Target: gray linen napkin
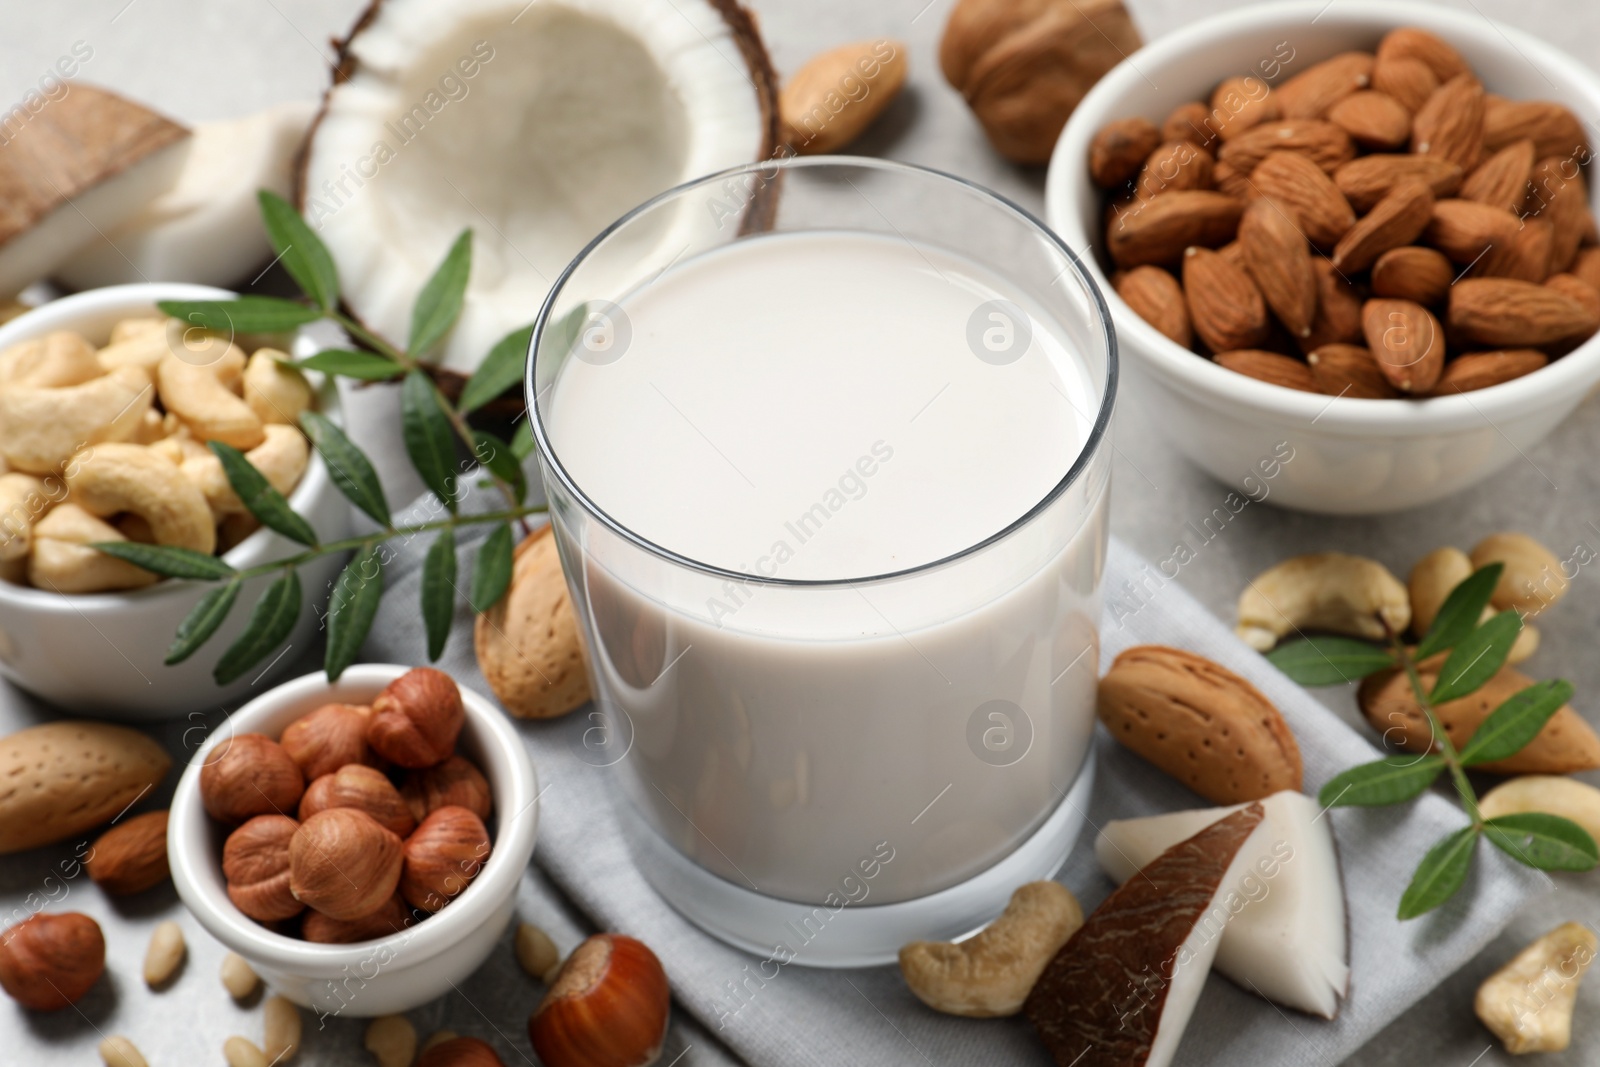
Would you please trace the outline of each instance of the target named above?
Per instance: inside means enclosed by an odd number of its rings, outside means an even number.
[[[673,1045],[697,1057],[707,1052],[706,1031],[747,1061],[767,1067],[853,1063],[1048,1063],[1048,1058],[1022,1020],[959,1020],[929,1011],[908,992],[895,967],[830,972],[791,964],[763,984],[748,980],[759,960],[707,937],[672,910],[648,885],[625,846],[619,820],[631,816],[608,771],[579,760],[582,714],[551,722],[517,724],[541,776],[542,808],[534,864],[523,898],[546,912],[561,906],[543,899],[553,884],[598,927],[629,933],[649,943],[663,960],[682,1011]],[[1182,1065],[1260,1063],[1333,1067],[1480,950],[1532,896],[1548,887],[1549,880],[1484,848],[1466,889],[1436,914],[1403,925],[1393,917],[1398,899],[1425,847],[1462,823],[1458,809],[1431,793],[1409,807],[1330,812],[1341,854],[1350,925],[1352,989],[1338,1020],[1330,1022],[1284,1011],[1212,974],[1176,1059]],[[1376,756],[1373,746],[1231,635],[1230,630],[1126,547],[1113,539],[1104,588],[1118,610],[1106,612],[1101,669],[1124,648],[1153,642],[1186,648],[1228,666],[1250,680],[1280,707],[1300,743],[1310,793],[1338,771]],[[1204,801],[1102,735],[1090,823],[1205,805]],[[386,594],[363,658],[402,663],[425,663],[425,640],[417,600],[425,539],[417,539],[386,566]],[[1113,888],[1096,866],[1087,829],[1059,877],[1089,910]],[[470,621],[463,606],[440,666],[466,685],[490,695],[473,658]],[[459,549],[462,575],[468,574],[485,529],[462,532]],[[481,492],[466,507],[483,507]],[[749,991],[735,998],[730,983]]]

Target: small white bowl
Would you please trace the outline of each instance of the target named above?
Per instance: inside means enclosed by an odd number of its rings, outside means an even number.
[[[1538,372],[1482,391],[1424,400],[1333,399],[1273,386],[1227,370],[1162,336],[1119,298],[1094,256],[1084,256],[1111,308],[1134,399],[1175,446],[1212,475],[1232,484],[1261,471],[1285,443],[1294,454],[1270,483],[1268,501],[1313,512],[1344,514],[1379,513],[1426,505],[1478,482],[1519,459],[1571,413],[1600,379],[1600,337],[1592,339]],[[1258,65],[1290,48],[1294,54],[1275,84],[1336,53],[1354,49],[1371,50],[1389,28],[1418,25],[1458,48],[1488,90],[1513,99],[1552,99],[1569,107],[1592,129],[1600,115],[1600,80],[1576,60],[1538,39],[1473,12],[1395,0],[1314,0],[1310,2],[1261,4],[1204,19],[1145,46],[1104,77],[1075,110],[1054,150],[1046,183],[1047,216],[1052,227],[1075,249],[1101,247],[1101,193],[1087,177],[1087,151],[1094,134],[1108,121],[1142,115],[1159,124],[1179,102],[1206,98],[1223,77],[1263,71]]]
[[[219,688],[211,677],[216,660],[243,631],[252,606],[273,577],[256,578],[244,586],[231,614],[206,645],[184,662],[170,668],[162,663],[179,624],[212,584],[168,579],[138,591],[66,595],[0,581],[0,676],[60,707],[100,718],[133,721],[169,719],[226,705],[288,667],[309,645],[327,591],[343,557],[332,554],[300,567],[304,606],[283,655]],[[155,312],[157,300],[226,300],[236,294],[209,287],[175,283],[145,283],[90,290],[53,301],[0,326],[0,349],[57,330],[74,330],[102,344],[117,320]],[[325,541],[342,538],[349,532],[350,510],[314,449],[306,472],[288,500]],[[239,570],[291,555],[303,547],[263,527],[222,556]],[[337,419],[337,390],[325,385],[318,393],[320,409]]]
[[[411,669],[403,666],[366,664],[351,667],[332,685],[320,672],[284,683],[243,706],[197,751],[184,772],[171,803],[167,846],[173,881],[181,900],[212,935],[246,960],[280,994],[318,1013],[366,1017],[407,1011],[450,991],[484,962],[509,924],[522,875],[533,853],[538,820],[538,780],[520,737],[497,706],[469,689],[461,688],[466,717],[457,747],[485,773],[493,798],[491,855],[465,892],[437,913],[399,934],[352,945],[315,944],[273,932],[241,913],[227,897],[220,856],[228,831],[208,818],[200,801],[199,770],[213,748],[236,734],[259,733],[275,739],[295,719],[329,702],[369,704],[387,684]]]

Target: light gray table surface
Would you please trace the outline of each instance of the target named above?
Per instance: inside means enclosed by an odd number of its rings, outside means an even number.
[[[1564,557],[1581,543],[1600,551],[1600,404],[1592,396],[1547,441],[1491,481],[1432,508],[1386,516],[1339,519],[1292,513],[1253,503],[1203,545],[1190,530],[1223,503],[1228,488],[1201,473],[1149,423],[1134,392],[1121,397],[1117,419],[1113,530],[1148,557],[1160,559],[1184,539],[1196,555],[1176,579],[1225,619],[1245,579],[1287,554],[1331,548],[1374,556],[1402,575],[1425,552],[1447,542],[1465,548],[1490,531],[1518,528],[1537,536]],[[341,35],[364,4],[358,0],[86,0],[64,5],[0,0],[0,101],[18,100],[77,41],[94,49],[79,77],[112,87],[189,122],[235,116],[284,100],[314,98],[326,86],[330,36]],[[854,150],[946,169],[988,185],[1042,214],[1043,171],[1014,168],[992,153],[970,113],[937,72],[937,43],[952,0],[752,0],[780,74],[790,72],[817,50],[849,40],[886,36],[909,42],[911,67],[909,90]],[[1351,1064],[1509,1064],[1471,1014],[1475,986],[1526,941],[1562,921],[1575,918],[1600,928],[1600,874],[1562,878],[1555,894],[1518,919],[1489,949],[1371,1043]],[[1578,686],[1577,707],[1599,724],[1600,661],[1593,644],[1600,613],[1600,579],[1591,567],[1583,570],[1566,600],[1541,625],[1543,646],[1528,668],[1534,675],[1568,677]],[[1462,0],[1450,5],[1510,23],[1545,38],[1592,66],[1600,66],[1600,5],[1572,0]],[[32,1019],[6,1002],[0,1005],[0,1065],[53,1061],[49,1040],[66,1024]],[[1600,1062],[1600,980],[1591,979],[1580,995],[1573,1050],[1540,1061],[1564,1065]],[[1146,40],[1231,3],[1128,0]],[[0,734],[47,717],[49,712],[0,682]],[[143,942],[121,944],[113,931],[113,956],[125,975],[135,974]],[[127,918],[141,924],[178,904],[169,895],[141,905]],[[0,875],[0,914],[9,914],[27,890]],[[532,916],[559,932],[575,931],[583,920],[574,913]],[[1337,713],[1359,722],[1348,693],[1326,698]],[[214,972],[217,945],[197,947],[198,965]]]

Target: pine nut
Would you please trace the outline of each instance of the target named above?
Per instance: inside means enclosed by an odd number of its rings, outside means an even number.
[[[530,976],[543,980],[551,970],[559,964],[561,958],[559,950],[547,933],[539,927],[530,923],[521,923],[516,931],[514,943],[515,952],[520,965]]]
[[[172,979],[185,958],[186,944],[182,929],[176,921],[166,920],[157,925],[152,933],[145,957],[143,975],[148,986],[154,988],[163,985]]]
[[[225,1042],[223,1048],[225,1058],[229,1067],[269,1067],[268,1060],[265,1054],[261,1049],[245,1038],[238,1036],[231,1036]]]
[[[98,1048],[100,1056],[107,1067],[148,1067],[147,1062],[141,1053],[128,1038],[119,1035],[108,1037],[101,1041]]]
[[[284,997],[274,995],[264,1002],[264,1051],[273,1064],[285,1063],[296,1054],[299,1048],[302,1034],[302,1019],[296,1006]]]
[[[237,1001],[245,1000],[254,992],[259,984],[259,977],[244,958],[234,953],[229,953],[224,959],[221,966],[221,981],[231,996]]]
[[[410,1067],[416,1054],[417,1036],[413,1025],[402,1015],[390,1015],[375,1018],[367,1028],[364,1042],[365,1048],[373,1054],[380,1067]]]

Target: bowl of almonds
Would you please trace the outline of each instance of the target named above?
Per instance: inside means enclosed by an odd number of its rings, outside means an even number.
[[[1540,442],[1600,380],[1600,248],[1588,185],[1589,127],[1600,114],[1600,81],[1573,59],[1518,30],[1430,5],[1352,0],[1257,6],[1203,20],[1145,47],[1102,79],[1072,115],[1053,154],[1046,190],[1049,222],[1070,245],[1093,248],[1136,395],[1171,440],[1209,473],[1230,482],[1279,463],[1272,498],[1286,506],[1325,513],[1379,513],[1427,504],[1487,478]]]

